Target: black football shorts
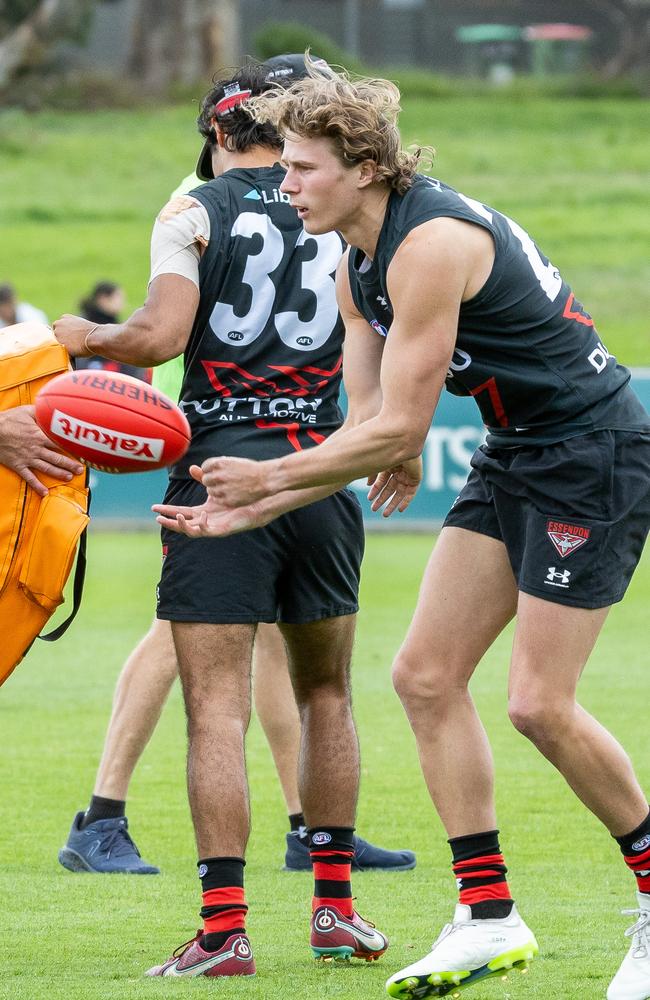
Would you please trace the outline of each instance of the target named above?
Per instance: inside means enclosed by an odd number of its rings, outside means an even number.
[[[443,524],[467,529],[504,541],[519,590],[557,603],[595,609],[621,601],[640,558],[650,523],[650,434],[602,430],[547,446],[504,449],[479,448],[472,458],[472,472]]]
[[[283,515],[266,526],[224,538],[193,538],[162,529],[163,563],[157,594],[157,617],[164,620],[221,624],[271,622],[299,624],[357,613],[360,569],[364,548],[364,534],[360,503],[351,490],[345,489],[325,499]],[[205,501],[205,489],[193,480],[170,480],[164,503],[193,506]]]

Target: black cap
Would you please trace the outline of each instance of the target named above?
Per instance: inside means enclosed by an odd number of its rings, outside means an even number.
[[[304,53],[296,53],[294,54],[285,54],[272,57],[265,61],[263,65],[267,70],[266,80],[270,82],[290,84],[297,80],[305,78],[308,74]],[[329,66],[325,60],[312,56],[311,61],[320,70],[328,70]]]
[[[297,80],[305,78],[308,74],[304,53],[294,53],[275,56],[265,61],[261,66],[267,70],[265,81],[271,83],[283,84],[289,86]],[[200,154],[196,168],[196,174],[203,181],[209,181],[215,178],[212,166],[212,152],[213,144],[210,140],[206,140]],[[317,57],[311,56],[312,61],[319,70],[329,69],[327,62]]]

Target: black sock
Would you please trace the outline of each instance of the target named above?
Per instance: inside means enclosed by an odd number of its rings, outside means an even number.
[[[204,922],[204,932],[201,938],[201,946],[207,951],[218,951],[232,934],[246,934],[244,925],[247,908],[244,899],[244,879],[243,874],[245,863],[244,858],[226,857],[199,858],[198,869],[202,885],[203,901],[201,916]],[[213,929],[206,930],[206,924]]]
[[[457,880],[461,904],[470,905],[472,919],[499,919],[507,917],[510,913],[514,904],[510,896],[506,878],[507,871],[499,845],[498,830],[449,839],[453,857],[453,870]]]
[[[314,880],[314,890],[313,905],[314,909],[326,903],[337,906],[345,916],[351,917],[354,911],[350,879],[351,865],[354,858],[354,827],[326,827],[309,828],[310,855],[313,867]]]
[[[304,815],[301,811],[300,813],[290,815],[289,819],[291,826],[291,831],[297,833],[299,841],[307,847],[309,846],[309,839]]]
[[[206,951],[211,952],[218,951],[225,943],[228,938],[234,934],[239,933],[245,935],[247,930],[242,927],[236,927],[226,931],[209,933],[204,933],[201,938],[200,943],[201,947]]]
[[[638,891],[650,895],[650,812],[645,820],[637,828],[626,835],[615,838],[619,846],[627,865],[636,877]]]
[[[81,829],[96,821],[124,817],[125,815],[126,800],[122,801],[93,795],[91,799],[89,807],[84,816],[81,822]]]
[[[300,832],[301,828],[305,829],[305,819],[303,813],[299,812],[294,814],[289,814],[288,818],[290,823],[290,830],[293,832]]]

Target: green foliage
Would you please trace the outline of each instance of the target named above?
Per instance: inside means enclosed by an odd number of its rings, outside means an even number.
[[[268,22],[254,34],[254,44],[255,54],[262,59],[285,53],[300,53],[309,49],[315,55],[324,59],[333,66],[342,66],[351,71],[361,71],[361,64],[348,52],[337,44],[327,35],[296,22]]]
[[[58,38],[64,38],[78,42],[84,41],[91,22],[91,16],[96,0],[75,0],[74,3],[63,4],[53,17],[49,32],[49,42]],[[0,27],[11,28],[15,27],[31,16],[39,6],[41,0],[5,0],[0,11]]]
[[[23,109],[31,114],[42,111],[77,111],[81,109],[87,112],[99,109],[140,109],[157,103],[153,96],[144,96],[141,87],[137,82],[126,77],[117,77],[96,71],[77,71],[64,76],[52,71],[52,67],[45,66],[37,74],[21,75],[11,82],[3,92],[3,102],[10,107]]]
[[[282,1000],[290,993],[305,1000],[381,998],[386,976],[423,955],[452,911],[455,889],[445,835],[426,794],[408,724],[390,684],[390,664],[406,630],[416,598],[418,582],[433,542],[428,536],[369,536],[353,670],[353,690],[363,760],[358,832],[378,844],[416,849],[419,866],[406,873],[363,873],[352,880],[360,911],[389,935],[392,947],[378,963],[323,967],[312,962],[308,946],[310,876],[280,872],[287,821],[276,775],[261,729],[254,719],[247,741],[253,820],[246,873],[250,931],[259,970],[255,980],[195,980],[187,985],[143,978],[142,972],[194,934],[200,902],[195,849],[185,790],[185,726],[179,690],[175,689],[131,785],[128,811],[131,830],[145,858],[162,866],[161,877],[75,876],[58,866],[57,856],[75,812],[89,803],[116,678],[124,658],[149,625],[159,569],[159,543],[154,531],[135,535],[90,533],[88,583],[79,617],[60,643],[36,645],[0,691],[2,754],[0,758],[0,890],[5,932],[0,938],[2,1000],[152,1000],[190,996]],[[496,982],[476,991],[476,1000],[594,999],[602,996],[628,945],[619,908],[634,904],[634,883],[609,835],[584,809],[549,764],[511,727],[506,714],[507,668],[513,630],[508,630],[482,661],[471,688],[492,744],[496,763],[498,813],[510,884],[519,906],[538,936],[542,952],[526,980],[513,972],[507,985]],[[650,555],[648,551],[624,602],[613,609],[581,682],[581,702],[626,744],[644,786],[650,785],[646,714],[639,706],[639,692],[647,688],[645,624],[650,593]]]
[[[14,26],[20,23],[26,18],[32,14],[38,5],[39,0],[5,0],[0,11],[0,25]]]
[[[398,83],[403,97],[425,97],[433,99],[444,97],[462,97],[475,100],[508,99],[514,102],[555,99],[559,100],[580,98],[585,100],[618,99],[640,100],[646,98],[650,92],[650,79],[640,76],[609,80],[590,74],[548,77],[543,79],[530,76],[516,76],[508,83],[498,86],[477,78],[444,76],[411,67],[385,66],[373,71]]]

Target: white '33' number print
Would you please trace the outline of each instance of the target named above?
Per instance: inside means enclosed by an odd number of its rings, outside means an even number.
[[[244,316],[237,316],[230,304],[217,301],[210,317],[210,325],[218,339],[231,345],[246,346],[260,336],[269,321],[276,299],[276,288],[269,276],[279,267],[285,252],[283,236],[267,215],[249,212],[237,216],[230,235],[250,238],[256,234],[262,237],[262,247],[258,254],[248,254],[242,280],[251,290],[250,308]],[[279,336],[286,345],[296,350],[315,350],[327,341],[335,326],[338,314],[336,303],[334,281],[332,277],[342,253],[341,240],[333,233],[311,237],[302,231],[297,242],[297,247],[313,240],[317,248],[316,257],[301,264],[300,288],[311,291],[317,300],[313,319],[306,321],[300,319],[297,311],[278,312],[275,317],[275,325]]]

